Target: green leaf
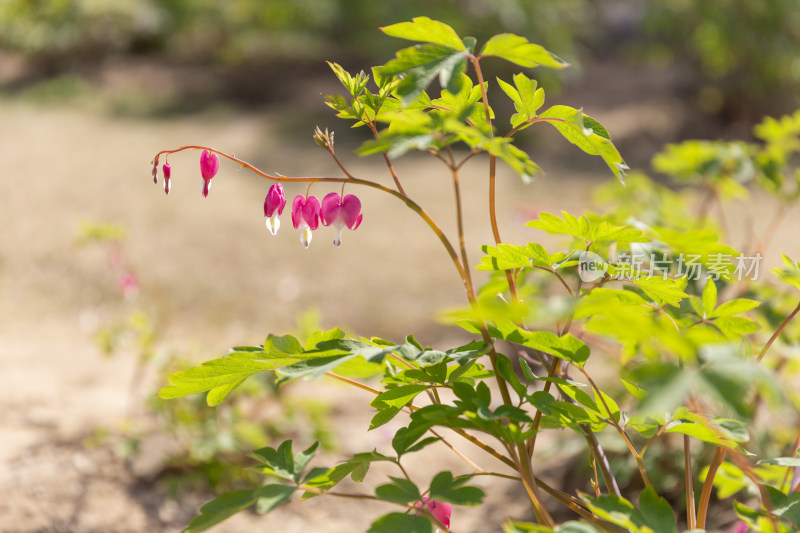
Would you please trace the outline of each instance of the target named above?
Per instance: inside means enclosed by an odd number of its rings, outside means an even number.
[[[507,330],[497,332],[503,339],[568,360],[579,366],[583,366],[590,354],[588,346],[579,339],[570,334],[559,336],[551,332],[541,331],[527,331],[512,325]]]
[[[207,400],[210,405],[216,405],[245,379],[254,374],[262,371],[275,369],[277,365],[272,362],[264,362],[248,358],[234,357],[228,357],[205,362],[200,366],[171,374],[168,379],[172,385],[162,388],[157,395],[164,399],[170,399],[182,397],[219,388]]]
[[[712,312],[709,317],[712,318],[726,317],[741,314],[757,307],[762,303],[751,299],[739,298],[723,303]]]
[[[411,402],[419,394],[430,387],[427,385],[405,385],[384,391],[373,399],[370,405],[380,410],[388,408],[401,408]]]
[[[264,350],[274,356],[278,356],[295,355],[303,353],[303,347],[299,341],[294,336],[290,335],[277,336],[270,334],[264,344]]]
[[[502,160],[525,181],[529,181],[535,174],[541,171],[540,167],[529,158],[528,154],[514,145],[512,139],[504,137],[494,137],[484,141],[481,146],[491,154]]]
[[[703,290],[702,299],[704,314],[703,319],[711,316],[716,306],[717,300],[717,292],[716,285],[713,279],[710,278],[706,280],[706,284]]]
[[[369,430],[372,430],[385,424],[392,420],[401,410],[401,408],[395,407],[391,407],[389,408],[381,409],[375,414],[371,420]]]
[[[306,480],[305,484],[309,486],[325,490],[329,490],[349,475],[354,481],[359,482],[363,481],[367,473],[372,462],[386,461],[391,462],[395,462],[394,458],[380,454],[376,451],[357,454],[350,459],[330,469],[326,472]],[[314,494],[309,494],[302,497],[306,499]]]
[[[379,28],[387,35],[414,41],[419,41],[439,44],[461,50],[466,50],[467,48],[453,28],[442,22],[431,19],[427,17],[422,16],[413,18],[411,22],[403,22]]]
[[[288,480],[298,480],[299,476],[295,471],[294,460],[291,440],[286,440],[276,449],[269,447],[265,447],[253,451],[247,455],[263,464],[262,472],[276,476]]]
[[[306,341],[305,350],[310,351],[318,347],[318,344],[327,341],[332,341],[345,338],[345,333],[337,327],[327,331],[316,331],[310,334]]]
[[[437,44],[423,44],[403,49],[397,52],[395,58],[380,68],[381,76],[393,76],[406,74],[396,90],[404,106],[408,105],[421,95],[431,82],[438,76],[441,86],[454,94],[459,92],[461,80],[460,74],[466,69],[466,50],[459,50],[448,46]]]
[[[395,503],[404,504],[419,500],[421,497],[419,490],[411,481],[402,478],[390,477],[393,483],[381,485],[375,488],[375,493],[378,498]]]
[[[667,500],[659,496],[652,487],[648,487],[640,494],[639,505],[639,510],[644,520],[645,525],[651,528],[654,533],[678,533],[675,515],[672,510],[671,506]]]
[[[791,467],[800,467],[800,457],[780,457],[771,459],[758,461],[757,465],[758,464],[765,464],[778,466]]]
[[[288,379],[295,379],[306,376],[312,378],[316,378],[321,376],[345,362],[357,356],[352,354],[346,354],[312,357],[277,369],[278,373]]]
[[[430,520],[422,516],[395,512],[383,516],[371,524],[370,528],[366,533],[433,533],[433,526]]]
[[[318,441],[305,450],[297,454],[294,458],[294,465],[293,472],[295,481],[299,481],[302,477],[302,473],[305,468],[313,457],[319,445]]]
[[[645,277],[633,281],[645,294],[660,306],[667,304],[669,305],[678,306],[683,298],[689,297],[683,290],[685,283],[679,282],[671,278]]]
[[[265,514],[288,502],[295,490],[295,487],[277,484],[267,485],[255,490],[253,494],[256,498],[256,509],[261,514]]]
[[[604,161],[620,182],[624,183],[624,175],[628,167],[611,141],[605,128],[599,129],[599,123],[593,119],[587,122],[581,110],[561,105],[557,105],[550,108],[540,114],[540,118],[551,119],[547,121],[559,131],[567,140],[576,145],[585,152],[591,155],[599,155]]]
[[[246,378],[246,376],[236,381],[232,381],[226,384],[214,388],[209,391],[206,400],[208,405],[212,407],[219,405],[230,393],[243,383]]]
[[[451,473],[445,471],[436,475],[431,482],[430,487],[430,498],[439,501],[444,501],[458,505],[471,506],[480,505],[485,495],[484,491],[477,487],[463,486],[471,478],[465,477],[454,479]]]
[[[513,77],[514,87],[497,77],[498,84],[501,88],[512,100],[517,112],[509,119],[513,128],[517,128],[526,122],[536,117],[537,112],[544,102],[545,96],[543,88],[537,89],[537,82],[529,78],[520,72]],[[523,129],[530,124],[526,124],[519,129]]]
[[[581,499],[585,501],[589,509],[602,519],[635,533],[640,533],[645,523],[644,519],[639,511],[635,509],[630,502],[621,497],[613,495],[603,495],[595,499],[591,499],[584,494],[580,494]]]
[[[540,65],[553,68],[561,69],[569,65],[568,64],[541,46],[530,42],[525,38],[514,34],[504,33],[492,37],[484,46],[480,54],[482,56],[492,56],[499,57],[518,65],[529,68],[535,67]]]
[[[184,533],[192,533],[206,530],[211,527],[223,521],[233,515],[245,509],[256,502],[257,498],[253,490],[240,490],[222,494],[216,498],[205,504],[200,509],[200,514],[191,520]]]
[[[554,529],[547,526],[510,520],[503,525],[503,533],[600,533],[600,530],[588,523],[573,521],[565,522],[559,525]]]

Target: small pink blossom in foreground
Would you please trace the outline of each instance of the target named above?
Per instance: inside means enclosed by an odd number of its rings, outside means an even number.
[[[450,528],[450,521],[452,510],[451,504],[431,499],[427,497],[423,497],[421,502],[417,502],[416,507],[421,509],[424,504],[433,516],[446,527]]]
[[[341,245],[341,229],[345,226],[354,231],[360,224],[363,218],[360,201],[355,195],[349,194],[342,199],[338,193],[332,192],[325,196],[322,202],[320,215],[322,224],[326,226],[333,225],[335,228],[335,234],[333,244],[337,247]]]
[[[272,185],[269,190],[264,202],[264,214],[267,218],[266,225],[272,236],[276,234],[280,226],[280,221],[277,217],[282,213],[286,203],[285,194],[282,184],[278,183]]]
[[[118,282],[118,286],[125,298],[134,298],[138,294],[139,286],[138,282],[131,272],[124,271],[119,275]]]
[[[216,154],[209,152],[209,150],[204,150],[201,155],[200,161],[201,173],[204,182],[203,189],[203,196],[207,197],[210,187],[211,180],[216,174],[219,168],[219,160]]]
[[[171,187],[170,181],[171,175],[171,167],[168,163],[164,163],[162,167],[164,178],[164,189],[166,194],[169,194]]]
[[[745,533],[750,530],[749,529],[748,525],[743,521],[740,521],[742,520],[736,522],[733,526],[731,530],[732,533]]]
[[[293,200],[292,209],[292,220],[294,228],[302,230],[300,240],[304,247],[308,248],[312,238],[312,231],[317,229],[319,224],[320,206],[318,199],[314,196],[305,197],[301,195],[297,195]]]

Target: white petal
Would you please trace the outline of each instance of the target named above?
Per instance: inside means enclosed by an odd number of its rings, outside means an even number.
[[[271,217],[267,218],[266,222],[266,226],[272,235],[276,235],[278,231],[280,226],[280,220],[276,211]]]
[[[310,228],[306,226],[302,232],[300,237],[300,241],[306,249],[307,248],[308,248],[312,239],[312,232]]]

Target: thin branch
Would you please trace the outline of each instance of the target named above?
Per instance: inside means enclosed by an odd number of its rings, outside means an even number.
[[[683,441],[684,445],[684,461],[685,479],[686,501],[687,524],[688,530],[695,530],[697,521],[695,506],[693,482],[691,456],[690,445],[691,439],[688,435],[684,435]]]
[[[756,360],[760,362],[766,354],[772,345],[778,337],[782,331],[795,316],[800,310],[800,302],[797,306],[780,325],[773,334],[764,346],[761,351]]]

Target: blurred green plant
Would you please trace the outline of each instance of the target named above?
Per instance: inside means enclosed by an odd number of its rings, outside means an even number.
[[[288,436],[319,442],[324,450],[333,450],[336,445],[328,417],[331,405],[311,398],[296,397],[274,385],[274,376],[265,373],[244,385],[247,394],[217,410],[207,406],[201,397],[186,403],[160,401],[150,390],[143,390],[147,383],[146,376],[155,373],[157,382],[191,362],[187,357],[163,350],[152,313],[145,310],[139,298],[138,283],[124,257],[125,228],[117,224],[82,221],[79,227],[76,245],[106,248],[110,266],[118,280],[117,293],[124,298],[117,313],[115,305],[105,309],[93,337],[106,357],[132,355],[137,358],[128,387],[128,413],[117,429],[98,428],[86,442],[90,447],[113,443],[116,453],[130,465],[141,457],[145,442],[161,435],[169,438],[168,455],[154,476],[162,481],[171,497],[180,498],[188,491],[213,491],[255,488],[260,478],[241,454],[241,449],[257,449],[279,442]],[[318,328],[318,311],[312,310],[298,317],[298,336],[302,338]]]

